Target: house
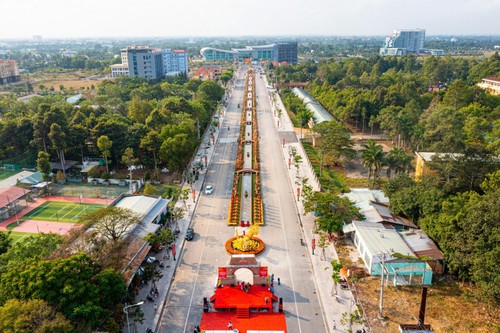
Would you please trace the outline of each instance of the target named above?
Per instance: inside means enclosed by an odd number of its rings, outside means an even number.
[[[411,249],[416,256],[420,259],[426,261],[435,273],[439,274],[443,274],[445,269],[445,262],[444,255],[438,247],[434,242],[426,233],[419,229],[412,229],[400,232],[401,236],[405,242]]]
[[[222,69],[223,70],[221,66],[202,66],[194,71],[192,75],[192,77],[197,79],[204,80],[210,80],[214,81],[218,80],[218,79],[222,73]]]
[[[416,157],[415,176],[415,180],[420,180],[423,176],[436,175],[438,172],[435,170],[433,170],[430,164],[432,162],[437,162],[442,161],[453,158],[457,158],[463,156],[463,154],[457,153],[447,153],[425,152],[415,152]]]
[[[364,215],[366,219],[362,222],[368,223],[388,225],[392,226],[397,231],[405,229],[414,228],[418,228],[414,223],[407,219],[393,214],[390,210],[388,204],[371,201],[365,201],[363,202],[357,203],[354,205],[360,209],[360,213]]]
[[[360,255],[369,274],[376,276],[381,275],[383,270],[387,279],[394,285],[407,285],[415,282],[425,284],[431,284],[432,280],[432,269],[425,261],[421,260],[414,254],[412,249],[406,244],[396,229],[388,225],[369,223],[358,221],[354,221],[350,224],[343,227],[343,232],[352,239]]]
[[[483,78],[481,82],[477,84],[480,88],[487,90],[490,93],[494,95],[500,95],[500,78],[494,77],[489,77],[487,78]]]

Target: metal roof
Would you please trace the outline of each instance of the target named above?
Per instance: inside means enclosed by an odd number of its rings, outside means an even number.
[[[429,257],[433,259],[443,259],[444,257],[443,253],[439,249],[432,239],[424,232],[419,229],[417,230],[413,230],[401,232],[400,233],[403,239],[414,252],[418,257],[425,256]]]
[[[367,251],[373,256],[383,254],[390,254],[397,253],[413,257],[416,257],[410,247],[404,242],[402,238],[396,230],[392,228],[387,228],[382,225],[357,221],[353,221],[351,227],[353,227],[359,238],[367,248]]]
[[[381,190],[373,190],[365,188],[356,188],[352,190],[348,193],[343,194],[340,196],[348,198],[355,203],[366,202],[371,201],[385,203],[389,203],[389,198],[385,196],[384,192]]]
[[[313,112],[314,124],[318,124],[325,121],[330,121],[334,119],[330,113],[318,102],[310,95],[302,89],[296,87],[291,90],[298,97],[299,97],[308,109]]]
[[[28,171],[22,171],[9,177],[1,181],[0,182],[0,188],[7,188],[16,185],[18,181],[22,181],[21,180],[34,174],[34,172]]]

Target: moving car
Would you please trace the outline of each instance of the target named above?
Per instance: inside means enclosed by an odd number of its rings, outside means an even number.
[[[208,195],[212,194],[213,192],[213,187],[211,185],[207,185],[205,188],[205,194]]]
[[[188,228],[186,232],[185,240],[186,239],[188,241],[192,240],[194,237],[194,229],[192,228]]]

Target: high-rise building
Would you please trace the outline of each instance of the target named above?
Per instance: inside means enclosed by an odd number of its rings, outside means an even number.
[[[17,62],[13,60],[0,60],[0,84],[3,84],[15,82],[19,81],[20,79],[19,71]]]
[[[188,73],[188,54],[185,50],[181,50],[163,49],[162,52],[163,64],[163,68],[165,75],[176,75],[182,73]]]
[[[117,77],[122,75],[126,75],[130,77],[139,77],[147,79],[157,79],[167,75],[173,75],[181,73],[187,73],[188,69],[188,56],[186,50],[176,50],[151,48],[147,46],[129,46],[121,50],[121,64],[110,65],[112,77]]]
[[[413,53],[418,53],[424,49],[425,33],[425,29],[416,29],[414,30],[394,30],[392,36],[385,39],[384,47],[380,48],[380,55],[404,55],[410,52]]]
[[[246,46],[245,48],[228,50],[224,50],[207,47],[202,48],[200,52],[204,59],[208,61],[215,60],[223,60],[232,61],[236,60],[240,61],[249,58],[253,61],[268,61],[285,62],[295,64],[297,63],[297,58],[298,46],[297,42],[279,42],[274,44],[255,46]]]

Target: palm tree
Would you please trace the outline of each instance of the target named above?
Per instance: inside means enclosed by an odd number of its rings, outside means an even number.
[[[362,144],[364,149],[361,152],[361,156],[363,160],[363,165],[368,171],[368,182],[373,176],[373,183],[375,184],[379,176],[384,158],[384,154],[382,146],[377,144],[374,140],[369,140],[366,144]]]

